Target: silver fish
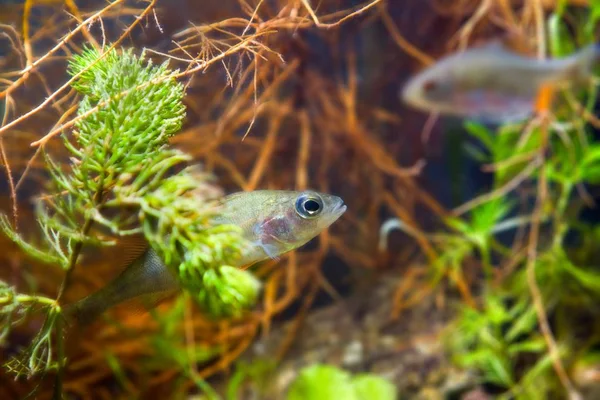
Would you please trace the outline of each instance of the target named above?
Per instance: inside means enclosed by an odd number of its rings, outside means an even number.
[[[592,69],[600,60],[600,45],[591,45],[568,57],[557,59],[541,60],[525,57],[508,50],[497,41],[479,48],[474,48],[447,56],[409,80],[400,93],[402,100],[410,106],[425,111],[464,117],[494,123],[502,123],[520,120],[529,116],[535,111],[537,99],[543,87],[557,87],[587,83],[592,76]]]
[[[217,224],[231,224],[242,228],[242,236],[250,243],[249,250],[232,266],[239,267],[270,258],[276,259],[281,255],[305,244],[338,219],[347,210],[342,199],[336,196],[310,191],[304,192],[264,190],[258,191],[237,193],[224,197],[220,202],[219,216],[215,219]],[[148,249],[116,278],[102,289],[67,307],[65,313],[69,319],[74,319],[84,325],[92,321],[107,309],[128,300],[144,296],[150,304],[153,298],[159,299],[180,289],[181,285],[174,272],[164,264],[160,258],[152,249]]]

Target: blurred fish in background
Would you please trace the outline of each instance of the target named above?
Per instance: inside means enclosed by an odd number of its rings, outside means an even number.
[[[499,42],[495,41],[484,46],[449,55],[415,76],[402,89],[400,95],[405,103],[420,110],[469,118],[489,123],[500,123],[515,122],[527,118],[543,104],[548,103],[544,99],[548,92],[561,87],[585,84],[591,79],[593,68],[600,60],[600,45],[594,44],[588,46],[568,57],[544,60],[529,58],[510,51]]]

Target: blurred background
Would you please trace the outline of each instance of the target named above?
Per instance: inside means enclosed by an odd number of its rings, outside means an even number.
[[[509,251],[493,254],[494,277],[484,277],[480,252],[470,248],[457,259],[428,235],[449,233],[448,221],[456,207],[501,186],[496,175],[468,150],[484,147],[459,118],[431,116],[403,105],[398,94],[407,79],[449,52],[499,39],[523,53],[535,56],[544,30],[550,37],[554,19],[560,22],[560,35],[568,36],[578,48],[597,37],[600,5],[583,0],[415,0],[393,1],[316,0],[127,1],[59,0],[6,1],[0,2],[0,112],[5,124],[31,111],[51,96],[49,103],[0,135],[3,146],[0,194],[0,210],[10,216],[18,206],[19,231],[25,236],[39,241],[32,199],[44,193],[49,176],[34,143],[70,117],[77,95],[68,89],[52,96],[69,78],[65,66],[70,55],[81,52],[84,43],[118,43],[183,71],[207,64],[185,77],[187,115],[183,129],[170,141],[211,171],[225,192],[261,189],[313,189],[342,196],[349,210],[326,232],[300,250],[256,266],[256,274],[265,284],[258,305],[242,318],[216,321],[205,318],[185,296],[162,305],[154,313],[133,313],[117,308],[88,328],[69,332],[66,341],[68,362],[63,382],[67,398],[195,398],[284,399],[304,367],[327,363],[350,375],[371,373],[393,383],[399,399],[441,399],[535,398],[566,398],[576,392],[592,400],[600,375],[594,354],[598,333],[593,301],[571,307],[587,310],[570,321],[545,297],[552,329],[557,333],[568,384],[556,371],[556,359],[550,354],[531,302],[514,311],[521,298],[504,285],[526,267],[523,259],[511,259],[527,247],[526,234],[511,231],[494,239]],[[0,235],[0,278],[21,292],[56,296],[64,271],[29,260],[10,240]],[[120,272],[120,251],[87,249],[65,298],[72,302],[98,289]],[[1,398],[52,398],[52,372],[16,380],[6,368],[0,374]],[[31,315],[0,342],[0,358],[5,362],[36,335],[44,319]],[[517,192],[505,191],[503,197],[520,202],[525,213],[531,213],[537,180],[534,176],[518,181]],[[572,211],[594,231],[595,208],[572,197]],[[47,139],[44,148],[58,160],[69,162],[60,138]],[[515,349],[506,337],[514,321],[522,321],[514,338],[523,347]],[[381,230],[390,218],[397,218],[410,229]],[[551,241],[555,231],[542,224],[542,240]],[[76,30],[80,22],[100,12],[101,18]],[[447,344],[449,336],[464,334],[463,344]],[[468,335],[489,330],[489,337],[470,340]],[[471,352],[472,360],[457,360],[454,354]],[[500,289],[491,296],[486,279]],[[594,184],[587,184],[588,196],[594,198]],[[21,73],[32,61],[35,67],[30,73]],[[586,128],[593,141],[595,130],[590,123]]]

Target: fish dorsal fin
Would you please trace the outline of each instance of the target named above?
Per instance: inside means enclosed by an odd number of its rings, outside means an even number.
[[[110,246],[85,246],[84,250],[78,259],[78,264],[83,265],[93,264],[99,267],[99,273],[90,275],[83,272],[86,268],[77,268],[75,274],[82,274],[77,276],[77,281],[83,284],[88,295],[91,289],[98,290],[103,287],[113,279],[125,270],[146,251],[149,246],[142,235],[132,235],[116,238],[114,244]]]
[[[515,38],[507,37],[505,38],[495,38],[476,47],[480,52],[488,52],[494,54],[499,54],[503,53],[508,54],[529,58],[535,57],[535,52],[520,40],[518,42]]]
[[[129,236],[125,236],[118,239],[117,243],[112,250],[117,256],[118,263],[115,264],[117,270],[122,270],[130,265],[140,257],[149,247],[148,243],[145,239],[143,235],[133,235]]]
[[[490,52],[494,53],[507,51],[508,49],[506,45],[502,39],[497,38],[489,41],[477,47],[480,51]]]

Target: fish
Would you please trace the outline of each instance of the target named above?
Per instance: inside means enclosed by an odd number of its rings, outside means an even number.
[[[455,116],[491,123],[499,123],[515,122],[528,118],[537,110],[541,103],[548,103],[542,98],[558,88],[588,83],[593,76],[593,69],[600,60],[600,44],[592,44],[567,57],[543,60],[526,57],[510,51],[497,40],[486,45],[446,56],[413,77],[404,85],[399,94],[404,103],[414,108],[429,112]]]
[[[248,244],[247,249],[232,267],[240,267],[268,259],[277,259],[282,255],[307,243],[336,221],[347,209],[342,199],[333,195],[310,191],[257,190],[231,194],[222,198],[218,205],[218,213],[214,219],[216,225],[226,224],[238,226]],[[148,307],[183,288],[173,268],[168,268],[152,248],[148,248],[125,268],[122,273],[100,290],[66,307],[64,313],[69,321],[76,321],[81,325],[87,325],[108,309],[129,300],[143,297]]]

